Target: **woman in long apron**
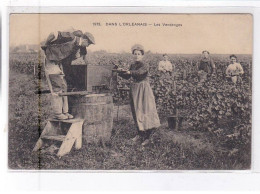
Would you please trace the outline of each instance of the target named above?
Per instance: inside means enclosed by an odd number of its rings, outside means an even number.
[[[149,138],[152,131],[160,126],[160,121],[157,113],[154,95],[152,90],[150,86],[148,74],[149,72],[149,65],[142,61],[144,54],[144,50],[143,46],[139,45],[134,45],[131,50],[136,63],[131,64],[130,68],[128,71],[118,74],[122,77],[126,79],[133,78],[133,82],[131,83],[130,94],[130,104],[132,112],[133,118],[137,127],[138,132],[137,136],[131,139],[136,142],[140,139],[143,146],[149,143]]]

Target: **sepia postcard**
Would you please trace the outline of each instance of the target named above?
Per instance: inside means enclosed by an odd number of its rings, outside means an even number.
[[[8,165],[10,170],[251,170],[252,149],[252,69],[253,39],[253,15],[244,13],[230,14],[139,14],[83,14],[11,13],[9,17],[9,90],[8,115]]]

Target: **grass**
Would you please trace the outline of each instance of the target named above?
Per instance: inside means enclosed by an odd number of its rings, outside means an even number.
[[[18,167],[10,166],[11,168],[34,169],[74,169],[97,170],[191,170],[236,169],[246,169],[248,166],[242,164],[233,157],[229,157],[227,151],[223,151],[220,147],[215,145],[216,142],[210,142],[206,141],[206,137],[197,138],[194,134],[192,135],[187,132],[179,132],[171,131],[165,126],[163,126],[152,135],[150,145],[146,147],[141,146],[139,143],[135,144],[130,140],[134,135],[133,122],[130,123],[126,120],[121,120],[115,123],[114,133],[111,139],[111,144],[104,148],[100,145],[83,144],[82,150],[72,150],[70,154],[66,155],[60,159],[53,153],[46,151],[38,155],[38,153],[31,153],[29,149],[26,155],[21,155],[19,160],[14,162]]]

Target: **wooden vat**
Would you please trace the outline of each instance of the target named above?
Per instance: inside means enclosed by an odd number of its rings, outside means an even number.
[[[74,117],[84,119],[83,128],[83,143],[91,143],[108,142],[111,136],[113,125],[113,100],[111,94],[90,94],[88,95],[83,95],[69,96],[70,111]]]

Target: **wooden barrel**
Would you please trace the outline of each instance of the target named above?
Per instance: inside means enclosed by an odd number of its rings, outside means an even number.
[[[76,118],[80,118],[84,119],[83,130],[83,142],[88,143],[97,143],[102,141],[104,142],[108,142],[111,136],[113,124],[113,100],[111,94],[89,94],[91,95],[73,96],[69,96],[70,111]]]

